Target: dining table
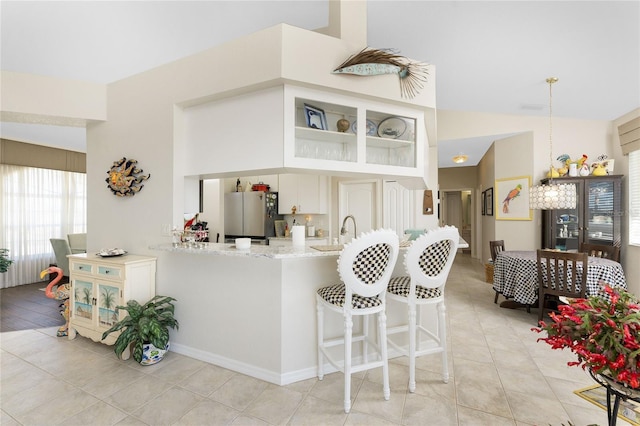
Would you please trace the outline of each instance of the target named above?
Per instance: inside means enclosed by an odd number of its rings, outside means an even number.
[[[503,251],[498,253],[494,263],[493,289],[508,299],[499,306],[511,308],[520,306],[528,306],[535,305],[538,299],[537,251]],[[624,271],[620,263],[604,258],[588,256],[586,292],[587,296],[602,294],[603,283],[614,287],[627,287]],[[578,274],[583,273],[579,269]]]

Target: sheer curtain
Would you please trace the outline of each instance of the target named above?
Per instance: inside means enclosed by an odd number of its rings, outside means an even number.
[[[86,174],[20,166],[0,164],[0,185],[2,189],[0,215],[2,226],[2,234],[0,238],[0,247],[9,249],[8,258],[14,261],[7,272],[0,274],[0,289],[40,281],[39,272],[56,262],[49,238],[66,238],[68,233],[79,233],[86,232]]]

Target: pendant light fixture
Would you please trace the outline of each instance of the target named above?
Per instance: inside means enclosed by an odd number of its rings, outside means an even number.
[[[577,200],[576,189],[576,184],[560,183],[556,180],[554,182],[554,171],[552,160],[553,147],[552,142],[552,85],[558,81],[558,77],[550,77],[545,80],[549,85],[549,158],[550,162],[549,169],[549,179],[547,183],[530,187],[529,198],[531,209],[549,210],[560,209],[575,209]]]

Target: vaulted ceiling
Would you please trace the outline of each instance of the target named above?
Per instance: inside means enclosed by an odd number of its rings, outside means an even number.
[[[585,119],[612,120],[640,106],[640,1],[414,1],[370,0],[367,5],[368,45],[377,48],[395,48],[404,56],[437,65],[437,104],[439,109],[527,115],[548,115],[548,90],[544,78],[555,75],[562,81],[554,87],[554,116]],[[328,1],[301,0],[295,1],[137,1],[98,2],[70,1],[4,1],[0,3],[1,35],[1,65],[3,70],[105,83],[109,83],[279,23],[285,23],[311,30],[328,26]],[[2,122],[1,137],[85,151],[84,129]],[[439,142],[440,167],[452,167],[451,156],[463,152],[471,157],[468,165],[476,164],[494,138]]]

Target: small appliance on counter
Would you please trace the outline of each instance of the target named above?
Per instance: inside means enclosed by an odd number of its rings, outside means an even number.
[[[253,183],[251,191],[256,191],[269,192],[269,190],[270,186],[261,182],[257,183],[259,184],[254,184]]]
[[[283,216],[278,214],[278,192],[250,191],[252,192],[234,192],[226,193],[224,199],[224,211],[225,241],[232,242],[237,238],[246,237],[251,238],[253,244],[267,244],[268,238],[275,236],[275,221],[283,219]]]

